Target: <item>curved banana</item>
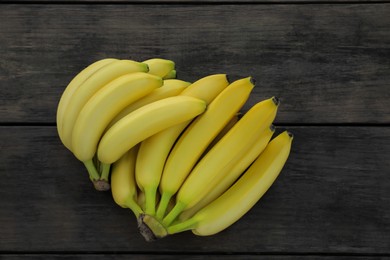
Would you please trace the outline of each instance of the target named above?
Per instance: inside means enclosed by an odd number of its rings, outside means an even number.
[[[184,90],[182,91],[180,95],[187,96],[195,97],[205,101],[209,105],[229,84],[229,80],[227,74],[214,74],[212,75],[206,76],[196,81],[190,85]]]
[[[161,176],[165,162],[165,160],[178,136],[192,120],[188,120],[184,122],[166,129],[148,138],[141,142],[136,165],[136,180],[138,187],[145,193],[145,214],[154,215],[157,202],[155,200]]]
[[[178,95],[187,87],[192,83],[176,79],[169,79],[164,81],[162,87],[156,89],[146,96],[142,98],[131,104],[125,108],[118,114],[114,118],[110,123],[108,127],[109,128],[121,119],[130,113],[143,106],[151,103],[158,100],[169,97]]]
[[[154,58],[143,61],[142,63],[147,64],[149,68],[149,72],[148,73],[164,78],[167,76],[171,76],[172,70],[176,69],[175,68],[175,63],[171,60],[164,59],[158,58]]]
[[[170,72],[163,77],[163,79],[173,79],[177,78],[177,71],[175,70],[171,70]]]
[[[221,140],[224,135],[238,122],[241,115],[241,113],[239,112],[235,114],[231,119],[225,126],[217,135],[211,142],[203,153],[204,154],[200,157],[202,158],[205,154],[207,154],[210,149],[217,143]]]
[[[107,59],[103,59],[95,62],[88,66],[75,76],[67,86],[61,96],[57,109],[56,118],[57,130],[60,138],[63,143],[62,127],[64,114],[65,114],[70,101],[74,93],[78,88],[82,84],[92,75],[97,71],[103,67],[118,59],[108,58]]]
[[[117,60],[103,67],[93,74],[79,86],[72,96],[67,107],[66,111],[63,116],[63,122],[60,131],[65,146],[72,151],[72,134],[74,125],[80,112],[83,107],[94,94],[104,86],[113,80],[128,73],[139,72],[147,72],[148,68],[146,64],[128,60]]]
[[[164,165],[170,151],[174,143],[182,132],[191,121],[192,119],[166,129],[154,135],[143,141],[138,154],[136,176],[137,183],[141,190],[145,190],[146,202],[146,213],[152,215],[155,213],[155,206],[156,204],[154,200],[160,180]],[[216,74],[207,76],[198,80],[187,87],[181,92],[180,96],[186,96],[203,99],[208,104],[218,96],[229,84],[226,74]],[[161,210],[156,213],[159,215],[165,214]]]
[[[227,228],[237,221],[253,207],[266,192],[276,179],[287,161],[291,148],[293,137],[291,133],[285,131],[272,140],[261,154],[244,174],[225,192],[221,196],[198,212],[192,217],[186,221],[171,226],[167,228],[167,233],[172,234],[191,229],[193,233],[200,236],[206,236],[215,234]]]
[[[272,124],[271,127],[265,129],[257,140],[252,145],[247,147],[246,151],[230,162],[229,170],[226,171],[225,175],[222,180],[218,183],[216,185],[210,192],[205,195],[205,197],[192,207],[182,212],[179,216],[179,220],[182,221],[188,219],[201,209],[213,201],[226,191],[239,177],[261,153],[265,149],[269,142],[275,130],[275,128]]]
[[[176,96],[160,100],[144,106],[123,118],[110,128],[102,137],[98,147],[98,158],[102,163],[111,164],[117,160],[132,147],[149,137],[169,127],[188,120],[204,112],[206,108],[206,103],[202,100],[196,98],[181,96]]]
[[[177,192],[188,175],[202,154],[211,142],[224,127],[234,116],[246,102],[254,86],[254,82],[251,77],[238,80],[232,83],[217,96],[210,104],[205,112],[194,120],[182,134],[172,149],[166,161],[160,183],[160,190],[163,199],[159,205],[167,205],[172,196]],[[165,212],[164,208],[160,209]]]
[[[274,97],[258,103],[251,108],[223,138],[199,161],[181,187],[176,195],[176,205],[163,220],[163,226],[169,226],[183,210],[190,208],[200,201],[223,177],[225,172],[229,166],[229,162],[233,160],[237,156],[243,153],[248,145],[252,145],[259,136],[273,121],[275,117],[279,103],[278,99]]]
[[[123,109],[130,104],[149,94],[154,90],[162,86],[163,80],[157,76],[142,72],[137,72],[121,76],[115,79],[97,91],[93,97],[89,99],[80,112],[74,125],[72,136],[72,145],[74,156],[84,163],[92,160],[96,152],[98,143],[104,131],[112,119]],[[109,170],[107,166],[103,165],[103,171],[100,179],[108,182],[108,174]],[[96,181],[96,176],[91,176],[94,181]]]
[[[137,187],[135,181],[135,166],[138,147],[137,145],[122,156],[118,161],[114,163],[112,167],[111,180],[111,190],[113,198],[116,204],[117,204],[123,208],[127,208],[131,209],[137,218],[143,212],[137,201]]]

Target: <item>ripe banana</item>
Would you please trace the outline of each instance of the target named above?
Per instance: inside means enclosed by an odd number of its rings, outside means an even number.
[[[173,79],[177,78],[177,71],[175,70],[171,70],[170,72],[163,77],[163,79]]]
[[[194,216],[186,221],[171,226],[167,228],[167,233],[172,234],[191,229],[193,233],[200,236],[206,236],[218,233],[230,226],[238,220],[254,206],[265,193],[277,178],[288,158],[291,148],[291,144],[294,136],[290,132],[285,131],[272,140],[267,146],[263,153],[259,156],[246,172],[240,177],[236,183],[232,186],[218,198],[195,214]]]
[[[118,161],[113,164],[111,176],[111,190],[113,198],[116,204],[122,207],[131,209],[137,218],[143,212],[137,201],[137,187],[135,181],[135,166],[138,147],[139,146],[135,146],[122,156]]]
[[[96,152],[98,143],[104,131],[112,119],[116,115],[123,109],[130,104],[149,94],[154,90],[160,87],[164,83],[160,77],[142,72],[137,72],[121,76],[115,79],[103,87],[92,96],[84,106],[80,112],[74,125],[72,136],[72,144],[74,156],[84,163],[92,160]],[[99,180],[108,181],[109,166],[102,164],[102,173]],[[91,176],[93,181],[97,181],[96,176]]]
[[[155,206],[156,204],[154,200],[159,184],[164,165],[170,151],[174,143],[182,132],[191,121],[191,119],[177,125],[173,126],[150,137],[142,142],[138,155],[137,162],[136,178],[138,186],[145,192],[146,200],[146,213],[152,215],[155,213]],[[202,99],[208,104],[226,88],[229,84],[226,74],[216,74],[214,75],[210,75],[200,79],[189,86],[181,92],[180,96],[188,96]],[[163,208],[167,208],[168,201],[165,199]],[[165,214],[161,210],[156,213],[159,215]]]
[[[231,119],[225,126],[217,135],[211,142],[204,152],[201,158],[206,154],[207,154],[210,149],[220,140],[221,140],[224,135],[236,124],[241,116],[242,116],[240,112],[239,112],[235,114]]]
[[[123,118],[110,128],[102,137],[98,147],[98,158],[102,163],[111,164],[117,160],[132,147],[149,137],[169,127],[191,119],[205,111],[206,107],[206,103],[202,100],[196,98],[183,96],[176,96],[160,100],[144,106]]]
[[[149,68],[149,73],[158,76],[162,78],[166,78],[166,76],[172,77],[171,71],[175,69],[175,64],[173,61],[165,59],[157,58],[153,58],[144,61],[141,63],[147,64]]]
[[[261,133],[267,127],[272,123],[275,117],[279,103],[278,99],[274,97],[258,103],[251,108],[223,138],[200,160],[191,172],[179,190],[176,196],[176,205],[163,220],[163,226],[169,226],[183,210],[190,208],[200,201],[223,177],[229,166],[229,162],[239,155],[243,153],[248,145],[252,145]]]
[[[232,83],[217,96],[208,106],[207,111],[194,120],[182,134],[174,146],[167,159],[162,175],[160,186],[160,190],[162,193],[162,198],[167,201],[176,193],[202,154],[211,142],[224,127],[234,116],[246,102],[254,86],[254,81],[249,77],[238,80]],[[164,200],[161,205],[167,204]],[[160,209],[165,212],[165,209]]]
[[[240,155],[229,163],[229,170],[226,171],[225,175],[222,180],[218,183],[213,188],[205,197],[192,207],[182,212],[179,216],[179,220],[182,221],[188,219],[201,209],[213,201],[217,198],[231,186],[250,165],[261,153],[265,149],[269,142],[275,130],[275,128],[272,124],[271,127],[266,128],[261,134],[259,138]]]
[[[66,109],[66,113],[63,114],[62,121],[62,126],[59,132],[60,132],[62,136],[61,139],[67,148],[72,151],[72,134],[74,125],[80,112],[83,107],[94,94],[104,86],[113,80],[128,73],[141,72],[147,72],[148,68],[146,64],[128,60],[117,60],[103,67],[93,74],[79,86],[72,96]]]
[[[97,71],[103,67],[111,63],[117,59],[108,58],[107,59],[103,59],[95,62],[90,65],[84,69],[74,77],[65,89],[62,95],[58,104],[56,117],[57,129],[60,138],[63,143],[62,127],[64,114],[65,114],[70,101],[74,93],[79,87],[82,84],[92,75]]]
[[[169,79],[164,81],[162,87],[156,89],[146,96],[140,99],[123,109],[120,113],[116,115],[107,128],[109,128],[125,116],[139,108],[145,105],[161,99],[173,96],[179,95],[184,89],[191,84],[188,82],[176,79]]]
[[[155,207],[157,204],[155,200],[162,172],[165,162],[165,160],[169,153],[174,142],[183,130],[192,120],[187,120],[185,122],[172,126],[148,138],[141,142],[136,165],[136,181],[138,186],[145,194],[145,213],[151,215],[155,215]]]

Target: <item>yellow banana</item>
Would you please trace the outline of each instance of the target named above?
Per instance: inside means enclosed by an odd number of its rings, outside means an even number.
[[[235,114],[231,119],[225,126],[217,135],[211,142],[204,152],[203,151],[203,156],[202,154],[201,159],[219,140],[221,140],[224,135],[237,123],[241,115],[241,113],[239,112]]]
[[[80,112],[83,107],[94,94],[104,86],[113,80],[128,73],[139,72],[147,72],[148,68],[146,64],[128,60],[117,60],[103,67],[93,74],[79,86],[72,96],[72,97],[63,116],[63,122],[60,131],[63,135],[62,139],[66,147],[72,151],[72,134],[74,125]]]
[[[138,189],[137,188],[138,193],[137,191],[137,201],[138,205],[142,208],[143,211],[145,211],[145,193],[142,191]]]
[[[269,142],[275,130],[275,128],[272,124],[271,127],[265,129],[260,136],[254,143],[247,147],[245,152],[240,155],[229,163],[229,170],[226,171],[225,175],[222,180],[218,183],[216,185],[210,192],[205,195],[205,197],[192,207],[184,211],[180,214],[179,219],[181,221],[188,219],[201,209],[213,201],[217,198],[230,187],[249,166],[261,153],[265,149]]]
[[[163,79],[173,79],[177,78],[177,71],[175,70],[171,70],[170,72],[163,77]]]
[[[291,145],[293,137],[291,133],[285,131],[272,140],[261,154],[244,174],[225,192],[221,196],[198,212],[192,217],[186,221],[171,226],[167,228],[167,233],[172,234],[191,229],[193,233],[200,236],[206,236],[215,234],[227,228],[237,221],[253,207],[266,192],[276,179],[284,166],[288,158],[291,149]]]
[[[192,119],[166,129],[154,135],[143,141],[138,154],[136,176],[137,183],[141,190],[144,190],[146,198],[146,208],[145,212],[154,216],[156,203],[154,199],[158,188],[161,176],[166,159],[174,143],[182,132],[191,121]],[[226,74],[216,74],[214,75],[210,75],[200,79],[189,86],[181,92],[180,96],[188,96],[202,99],[208,104],[226,88],[229,84]]]
[[[169,155],[165,164],[160,183],[160,191],[162,194],[162,199],[159,207],[162,207],[161,211],[165,212],[164,208],[168,203],[171,198],[178,190],[202,154],[211,142],[224,127],[234,116],[246,102],[254,86],[253,79],[250,77],[238,80],[232,83],[215,98],[210,104],[205,112],[193,121],[183,133],[177,141]]]
[[[188,82],[176,79],[169,79],[164,81],[163,86],[156,89],[146,96],[142,98],[131,104],[125,108],[118,114],[114,118],[110,123],[108,127],[109,128],[125,116],[139,108],[145,105],[161,99],[173,96],[179,95],[186,87],[191,84]]]
[[[195,97],[204,100],[208,104],[226,88],[229,84],[228,78],[226,74],[214,74],[212,75],[206,76],[196,81],[186,88],[186,89],[182,91],[180,95],[187,96]]]
[[[92,161],[96,151],[98,143],[104,131],[112,119],[123,109],[130,104],[149,94],[154,90],[162,86],[163,81],[160,77],[142,72],[137,72],[121,76],[115,79],[103,87],[92,96],[84,106],[80,112],[74,125],[72,136],[72,146],[74,155],[87,166]],[[108,182],[108,178],[109,168],[103,164],[102,174],[99,179]],[[93,181],[100,177],[95,175],[93,169],[88,169]]]
[[[166,129],[142,141],[137,158],[136,171],[136,179],[138,187],[145,193],[145,213],[151,215],[155,215],[155,205],[157,204],[155,200],[157,191],[159,184],[161,175],[165,162],[165,160],[169,153],[174,142],[183,130],[192,120],[188,120],[184,122]]]
[[[123,118],[110,128],[102,137],[98,147],[98,158],[102,163],[111,164],[117,160],[132,147],[149,137],[169,127],[188,120],[204,112],[206,108],[206,103],[202,100],[196,98],[181,96],[176,96],[160,100],[144,106]]]
[[[165,59],[157,58],[154,58],[143,61],[142,63],[147,64],[149,68],[149,73],[160,77],[164,79],[167,75],[171,75],[171,71],[175,69],[175,64],[173,61]]]
[[[137,201],[137,187],[135,181],[135,166],[138,147],[139,146],[135,146],[122,156],[118,161],[113,164],[111,176],[111,190],[113,198],[116,204],[122,207],[131,209],[137,218],[143,212]]]
[[[253,143],[258,138],[262,131],[272,123],[275,117],[279,103],[278,99],[274,97],[258,103],[251,108],[223,138],[200,160],[191,172],[188,177],[180,188],[176,196],[176,205],[163,220],[163,226],[169,226],[183,210],[190,208],[200,201],[223,177],[225,172],[229,166],[229,162],[239,155],[243,153],[248,145]]]
[[[90,65],[84,69],[74,77],[65,89],[62,95],[58,104],[56,118],[57,128],[59,136],[63,143],[62,127],[64,114],[65,114],[70,101],[74,93],[79,87],[82,84],[92,75],[97,71],[103,67],[111,63],[117,59],[108,58],[107,59],[103,59],[95,62]]]

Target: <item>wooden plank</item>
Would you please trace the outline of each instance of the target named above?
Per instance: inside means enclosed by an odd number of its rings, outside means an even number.
[[[361,256],[357,255],[351,256],[343,256],[305,255],[239,255],[229,255],[223,254],[219,255],[187,254],[164,254],[160,255],[140,254],[125,254],[119,253],[121,254],[11,254],[0,255],[3,260],[11,260],[30,259],[34,260],[45,259],[59,259],[64,260],[68,259],[77,260],[91,259],[102,260],[111,259],[115,260],[130,259],[128,258],[144,260],[145,259],[161,260],[182,259],[184,258],[189,260],[206,259],[206,258],[211,260],[216,259],[245,259],[250,260],[254,259],[265,260],[299,260],[314,259],[312,258],[323,260],[333,259],[337,258],[339,260],[376,260],[389,259],[385,256]]]
[[[388,174],[390,167],[390,127],[288,127],[295,135],[292,153],[281,175],[261,201],[244,217],[224,232],[210,237],[198,237],[187,231],[152,243],[146,243],[138,233],[135,219],[130,212],[115,205],[109,193],[98,192],[93,189],[81,164],[59,142],[55,127],[30,127],[2,126],[0,130],[0,145],[2,152],[0,156],[0,172],[2,179],[0,183],[0,252],[50,252],[98,253],[111,252],[154,254],[191,254],[195,253],[210,254],[339,254],[390,255],[390,184]]]
[[[54,123],[57,103],[66,85],[77,72],[90,63],[104,57],[132,58],[140,61],[152,57],[163,57],[176,61],[179,78],[191,81],[213,73],[228,73],[232,79],[252,75],[259,82],[248,105],[277,94],[281,99],[282,105],[276,122],[289,124],[300,123],[306,124],[325,123],[390,124],[390,113],[388,84],[390,80],[390,4],[286,5],[119,5],[4,5],[0,8],[0,30],[0,122],[5,123],[31,122]]]
[[[92,4],[96,3],[125,4],[137,4],[152,3],[158,4],[162,3],[185,4],[208,4],[212,3],[223,4],[229,3],[234,4],[244,4],[248,3],[259,4],[280,3],[284,4],[291,3],[307,3],[311,4],[324,3],[336,3],[334,4],[343,3],[388,3],[388,0],[204,0],[200,1],[192,0],[8,0],[4,1],[2,2],[13,3],[20,3],[24,4],[29,3],[39,3],[37,4],[46,3],[50,4],[53,3],[67,3],[71,4],[78,3]]]

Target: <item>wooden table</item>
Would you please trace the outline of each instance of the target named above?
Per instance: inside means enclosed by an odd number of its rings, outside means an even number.
[[[0,259],[148,259],[200,259],[204,258],[219,259],[390,259],[390,1],[306,1],[283,0],[225,1],[212,0],[199,2],[182,0],[109,1],[90,0],[79,1],[13,0],[0,3],[0,177]],[[129,58],[141,61],[155,56],[175,60],[179,78],[191,81],[215,73],[227,73],[233,78],[252,76],[258,81],[248,106],[274,95],[280,98],[281,104],[275,124],[280,129],[288,129],[295,134],[292,153],[281,175],[260,202],[238,222],[220,234],[208,237],[198,237],[187,231],[149,244],[139,235],[135,219],[131,212],[114,204],[110,193],[98,192],[93,189],[84,168],[60,142],[56,132],[55,119],[56,109],[61,93],[74,75],[91,62],[106,57]]]

